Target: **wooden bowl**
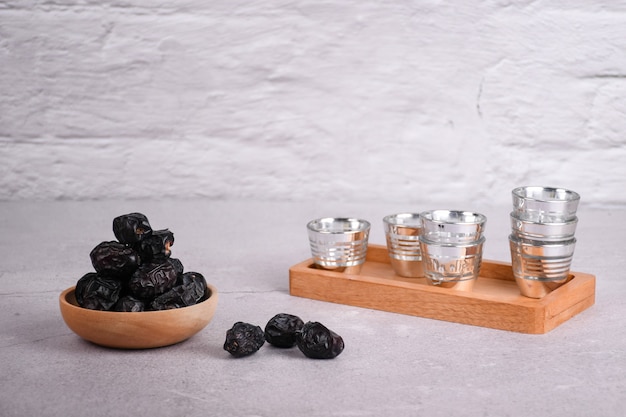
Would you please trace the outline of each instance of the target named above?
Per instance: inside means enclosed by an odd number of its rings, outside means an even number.
[[[196,305],[182,308],[159,311],[133,312],[117,312],[92,310],[80,307],[75,299],[75,287],[69,288],[61,293],[59,300],[61,313],[67,326],[78,335],[84,339],[102,346],[126,349],[141,349],[167,346],[181,342],[189,338],[207,326],[214,315],[218,300],[218,293],[216,287],[207,284],[207,298]]]

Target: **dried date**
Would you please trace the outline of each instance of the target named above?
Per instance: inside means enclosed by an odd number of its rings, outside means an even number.
[[[91,272],[86,274],[78,280],[75,290],[75,294],[77,302],[81,307],[93,310],[109,310],[115,305],[118,300],[122,285],[120,281],[114,278],[102,276],[96,273]]]
[[[138,299],[132,296],[126,295],[128,296],[121,297],[115,305],[114,304],[113,310],[119,312],[140,312],[145,310],[145,305],[144,301]]]
[[[164,260],[170,257],[171,253],[171,247],[174,243],[174,234],[167,229],[161,230],[154,231],[143,239],[137,244],[137,248],[143,260],[147,262],[154,260]]]
[[[182,286],[188,289],[193,295],[196,302],[200,301],[204,296],[207,289],[207,284],[206,280],[203,275],[197,272],[190,272],[192,271],[179,275],[177,283]]]
[[[172,264],[168,262],[162,263],[150,263],[141,265],[132,276],[129,281],[129,288],[131,293],[136,297],[142,299],[152,299],[166,292],[174,287],[178,276],[176,270]]]
[[[265,342],[263,330],[258,326],[242,322],[236,322],[231,329],[226,332],[226,339],[223,348],[235,357],[241,357],[248,356],[256,352],[262,347]]]
[[[141,241],[152,233],[152,229],[146,216],[141,213],[131,213],[116,217],[113,221],[113,231],[115,236],[120,243],[127,244],[134,244]]]
[[[180,277],[184,272],[184,267],[182,263],[179,259],[170,257],[168,260],[172,265],[176,271],[177,275]]]
[[[154,310],[162,310],[186,307],[197,304],[204,297],[207,287],[206,281],[202,274],[195,272],[189,272],[178,276],[177,285],[173,288],[156,298],[149,306]]]
[[[117,240],[102,242],[90,251],[90,258],[95,271],[87,274],[78,281],[76,287],[76,295],[78,303],[86,308],[129,312],[178,308],[194,305],[203,300],[207,293],[207,284],[205,278],[197,272],[184,272],[183,264],[179,259],[171,257],[171,248],[174,243],[174,235],[169,229],[153,230],[145,214],[136,212],[119,216],[113,218],[113,232]]]
[[[128,279],[138,269],[140,262],[140,258],[136,251],[131,248],[119,242],[112,241],[110,242],[103,242],[97,245],[90,253],[90,257],[93,267],[99,274],[106,275],[122,279]]]
[[[341,336],[330,330],[319,322],[307,322],[297,334],[297,346],[304,355],[310,358],[317,359],[332,359],[339,355],[344,350],[344,342]]]
[[[150,304],[151,310],[164,310],[180,308],[190,306],[196,304],[196,301],[193,293],[192,293],[186,288],[182,286],[176,286],[163,294],[155,298]]]
[[[284,313],[279,313],[269,320],[265,328],[264,335],[266,341],[274,346],[284,348],[290,348],[295,346],[297,333],[302,329],[304,322],[297,316]]]

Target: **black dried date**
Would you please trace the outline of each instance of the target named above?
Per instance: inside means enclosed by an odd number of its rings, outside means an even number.
[[[248,356],[256,352],[262,347],[265,342],[263,330],[258,326],[242,322],[237,322],[226,333],[226,338],[223,349],[235,357],[241,357]]]
[[[200,301],[204,296],[207,289],[207,284],[206,280],[203,275],[197,272],[190,272],[192,271],[179,275],[178,282],[177,280],[178,285],[184,286],[188,291],[192,293],[196,302]]]
[[[183,265],[179,259],[171,257],[171,248],[174,243],[174,234],[169,229],[153,230],[146,216],[138,212],[116,216],[113,220],[113,232],[117,241],[100,242],[90,253],[90,258],[95,271],[87,274],[77,282],[76,291],[77,302],[85,308],[129,312],[170,309],[191,306],[205,299],[208,287],[205,278],[197,272],[185,273]]]
[[[108,242],[102,242],[95,247],[90,253],[90,257],[93,267],[100,275],[106,275],[122,279],[128,279],[138,269],[140,262],[140,258],[136,251],[130,247],[118,242],[112,241]]]
[[[150,308],[153,310],[165,310],[186,307],[196,304],[196,297],[192,290],[183,286],[177,286],[155,298],[150,304]]]
[[[317,359],[332,359],[339,355],[344,350],[344,342],[341,336],[330,330],[319,322],[307,322],[297,334],[297,346],[304,355],[310,358]]]
[[[172,265],[176,271],[177,275],[180,277],[184,272],[184,267],[182,263],[179,259],[170,257],[168,260]]]
[[[274,346],[282,348],[290,348],[296,345],[297,334],[302,328],[304,326],[304,322],[297,316],[284,313],[279,313],[269,320],[265,328],[264,335],[266,341]]]
[[[130,292],[136,297],[142,299],[152,299],[166,292],[174,287],[178,276],[175,268],[169,261],[162,263],[150,263],[141,265],[135,272],[130,279],[128,284]]]
[[[78,280],[75,290],[75,294],[77,302],[81,307],[93,310],[110,310],[118,301],[122,285],[120,281],[114,278],[101,276],[94,272],[86,274]]]
[[[132,296],[125,296],[120,298],[116,304],[114,305],[113,310],[119,312],[140,312],[145,310],[145,305],[144,301],[138,299]]]
[[[154,310],[162,310],[186,307],[197,304],[205,295],[207,287],[206,281],[202,274],[195,272],[188,272],[182,275],[179,275],[175,287],[157,297],[149,306]]]
[[[167,229],[154,231],[139,242],[136,246],[142,259],[146,262],[154,260],[164,260],[170,257],[171,253],[171,247],[174,243],[174,234]]]
[[[152,229],[146,216],[141,213],[131,213],[116,217],[113,221],[113,231],[116,238],[120,243],[129,244],[134,244],[141,241],[152,233]]]

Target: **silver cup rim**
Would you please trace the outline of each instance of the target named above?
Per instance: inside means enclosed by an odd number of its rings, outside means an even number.
[[[390,214],[383,217],[383,222],[390,225],[417,228],[421,228],[421,218],[419,213],[411,212],[402,212],[400,213]],[[403,222],[408,219],[410,222]]]
[[[419,242],[429,246],[439,247],[462,248],[469,248],[482,245],[484,244],[486,240],[485,236],[481,236],[479,239],[471,241],[466,241],[457,243],[455,242],[435,241],[427,238],[422,235],[419,238]]]
[[[436,209],[425,211],[420,213],[420,217],[427,222],[464,225],[481,225],[487,222],[487,217],[483,214],[477,212],[461,210]],[[455,217],[467,218],[476,220],[466,220],[458,221],[453,218],[453,213]],[[440,218],[439,215],[443,215]]]
[[[520,217],[521,213],[515,211],[511,211],[510,214],[511,219],[530,225],[534,225],[548,227],[562,227],[571,226],[578,223],[578,217],[574,215],[573,217],[565,219],[566,218],[560,218],[557,220],[549,222],[544,222],[536,221],[531,219],[527,219]]]
[[[513,189],[512,193],[515,197],[526,200],[541,202],[563,202],[563,203],[579,201],[581,196],[576,192],[565,188],[559,187],[537,186],[521,186]],[[562,196],[565,198],[553,198],[541,197],[546,194],[555,194],[558,196]]]
[[[364,232],[370,229],[371,225],[369,221],[361,219],[349,217],[323,217],[312,220],[307,223],[307,229],[315,233],[328,234],[347,234]],[[348,225],[350,227],[337,230],[321,228],[318,226],[324,224],[339,224]]]

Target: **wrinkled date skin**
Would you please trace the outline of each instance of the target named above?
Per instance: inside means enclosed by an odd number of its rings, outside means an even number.
[[[188,291],[192,292],[196,302],[200,301],[204,296],[207,289],[207,284],[206,280],[203,275],[197,272],[188,272],[181,275],[179,273],[179,277],[177,281],[177,285],[181,285],[188,289]]]
[[[81,307],[98,310],[105,310],[123,312],[134,312],[171,309],[187,307],[201,302],[209,295],[207,283],[203,275],[196,272],[184,272],[184,266],[179,259],[171,257],[171,247],[174,243],[174,235],[169,229],[153,230],[146,216],[137,212],[118,216],[113,219],[113,232],[118,241],[103,241],[90,251],[90,258],[95,271],[88,273],[77,282],[75,291],[77,302]]]
[[[150,306],[154,310],[162,310],[186,307],[193,305],[200,301],[204,297],[207,287],[206,280],[202,275],[196,272],[187,272],[178,278],[177,285],[168,291],[154,299]]]
[[[96,246],[90,253],[90,258],[95,271],[101,274],[127,280],[137,269],[140,263],[140,258],[136,251],[130,247],[118,242],[112,241],[108,242],[103,242]]]
[[[150,235],[143,238],[136,246],[142,259],[146,262],[154,260],[159,260],[163,261],[170,257],[171,253],[171,247],[174,243],[174,234],[166,229],[162,230],[153,231]]]
[[[176,271],[178,276],[180,277],[184,272],[184,267],[182,263],[179,259],[170,257],[168,260],[168,262],[170,262]]]
[[[122,286],[121,282],[114,278],[104,277],[92,272],[84,275],[76,284],[75,294],[77,302],[81,307],[93,310],[109,310],[117,303]]]
[[[129,280],[129,288],[133,296],[142,299],[152,299],[166,292],[175,286],[177,278],[177,272],[171,263],[166,262],[164,263],[152,263],[141,265]]]
[[[330,330],[320,323],[316,322],[307,322],[297,334],[297,345],[304,355],[310,358],[317,359],[331,359],[336,357],[344,350],[344,342],[342,337]]]
[[[114,306],[112,310],[119,312],[140,312],[145,310],[145,304],[143,301],[131,296],[125,296],[120,298]]]
[[[284,313],[279,313],[269,320],[265,328],[264,335],[267,342],[274,346],[282,348],[290,348],[296,345],[297,335],[304,325],[304,322],[297,316]]]
[[[182,286],[176,286],[163,294],[155,298],[150,304],[150,308],[153,310],[164,310],[175,309],[190,306],[196,304],[195,298],[192,293]]]
[[[231,329],[226,332],[226,339],[224,345],[224,349],[232,355],[237,358],[251,355],[259,350],[265,342],[263,330],[258,326],[242,322],[236,322]]]
[[[152,233],[152,229],[146,216],[141,213],[131,213],[116,217],[113,221],[113,231],[116,238],[120,243],[127,244],[134,244],[141,241]]]

